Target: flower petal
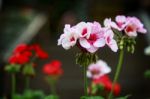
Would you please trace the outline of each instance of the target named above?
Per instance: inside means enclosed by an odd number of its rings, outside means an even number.
[[[105,39],[103,38],[101,38],[97,40],[93,45],[96,47],[103,47],[105,44]]]
[[[87,52],[93,53],[97,51],[99,49],[96,47],[92,46],[86,50],[89,51]]]
[[[84,38],[80,38],[79,40],[79,44],[80,42],[81,47],[86,48],[90,48],[91,46],[89,42]]]
[[[115,40],[113,38],[110,43],[108,45],[111,49],[112,51],[117,52],[118,48],[118,46]]]

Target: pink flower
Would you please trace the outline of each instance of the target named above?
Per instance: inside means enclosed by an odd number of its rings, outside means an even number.
[[[103,47],[105,44],[104,32],[103,31],[100,24],[97,22],[93,22],[95,23],[88,23],[86,24],[90,25],[91,29],[91,31],[89,30],[90,35],[88,34],[85,36],[80,36],[79,39],[79,43],[81,46],[81,47],[85,48],[88,52],[93,53],[97,51],[99,47]],[[77,29],[78,27],[80,25],[77,25]]]
[[[125,26],[125,31],[126,35],[128,35],[130,37],[136,37],[137,36],[137,32],[142,33],[146,33],[147,31],[144,27],[144,26],[140,21],[138,18],[134,17],[127,17],[126,21],[127,23],[126,28]]]
[[[69,27],[71,26],[67,24],[66,26],[65,24],[64,32],[65,33],[61,35],[59,40],[58,41],[58,45],[62,45],[63,48],[67,50],[74,46],[76,44],[78,36],[77,32],[75,28],[76,27]]]
[[[134,17],[126,17],[122,15],[118,15],[117,17],[116,15],[115,22],[111,21],[111,19],[106,18],[104,21],[104,26],[108,28],[113,28],[118,30],[119,31],[124,31],[125,32],[127,36],[132,37],[136,37],[137,36],[137,32],[142,33],[146,33],[147,31],[144,27],[144,26],[138,18]]]
[[[118,15],[117,17],[116,15],[115,22],[111,21],[110,17],[109,20],[107,17],[104,21],[104,26],[107,27],[111,28],[111,27],[120,31],[121,31],[125,28],[126,24],[126,17],[122,15]]]
[[[92,30],[91,23],[81,22],[79,23],[75,26],[77,30],[79,37],[82,37],[89,38],[90,35]]]
[[[114,38],[114,34],[112,30],[108,28],[108,29],[105,30],[105,34],[103,35],[105,35],[105,39],[106,43],[111,49],[112,51],[117,52],[118,48],[118,46],[116,40]]]
[[[104,75],[109,73],[110,71],[111,73],[111,70],[109,66],[108,67],[107,63],[101,60],[98,60],[100,61],[96,61],[98,62],[94,64],[90,64],[87,71],[87,75],[89,78],[96,79]]]

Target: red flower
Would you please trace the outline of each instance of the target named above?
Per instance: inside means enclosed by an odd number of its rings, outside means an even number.
[[[31,53],[28,49],[29,46],[25,44],[20,44],[14,49],[12,57],[11,55],[8,61],[9,61],[9,63],[13,64],[11,63],[16,64],[21,64],[21,65],[26,63],[29,62],[31,55],[32,57],[32,51]]]
[[[112,90],[112,82],[109,77],[108,75],[105,75],[97,79],[95,79],[94,78],[93,83],[98,84],[99,84],[103,85],[105,90],[109,92]],[[120,86],[117,82],[114,86],[113,94],[117,96],[118,95],[120,94],[120,90],[121,90]]]
[[[29,62],[29,57],[27,55],[23,55],[19,53],[18,53],[14,55],[9,58],[9,63],[14,64],[24,64],[28,62]]]
[[[13,53],[15,54],[16,53],[20,53],[26,51],[28,49],[28,45],[24,44],[20,44],[14,49]]]
[[[47,59],[48,57],[48,53],[43,50],[39,45],[35,44],[36,45],[33,45],[29,48],[35,50],[35,53],[37,57],[43,59]]]
[[[62,68],[61,67],[61,62],[58,60],[54,60],[49,63],[45,64],[43,68],[43,72],[48,75],[53,76],[61,75],[63,72]]]

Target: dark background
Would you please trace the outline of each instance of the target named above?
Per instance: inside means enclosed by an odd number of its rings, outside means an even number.
[[[149,27],[150,19],[149,18],[150,0],[0,0],[1,1],[0,21],[0,83],[0,96],[8,96],[10,92],[10,75],[4,72],[3,68],[6,63],[9,56],[13,48],[18,44],[23,42],[30,43],[38,43],[50,54],[50,58],[46,61],[38,62],[38,66],[36,68],[37,72],[37,76],[31,80],[31,89],[42,89],[46,94],[50,94],[50,89],[47,84],[43,79],[43,75],[41,71],[42,65],[47,62],[53,59],[57,59],[61,60],[63,64],[64,74],[61,78],[57,85],[57,89],[58,93],[62,99],[79,99],[80,96],[83,95],[83,79],[82,70],[79,66],[75,64],[75,54],[79,50],[76,48],[66,51],[61,47],[57,45],[57,40],[63,31],[64,24],[68,23],[73,25],[81,21],[96,21],[101,22],[107,17],[113,18],[117,15],[122,14],[128,15],[132,15],[136,16],[142,20],[146,27]],[[149,40],[150,35],[148,34],[146,35],[138,35],[137,41],[136,50],[134,54],[125,53],[124,62],[120,77],[119,82],[122,88],[121,92],[121,96],[127,95],[131,95],[130,99],[149,99],[150,95],[150,79],[144,78],[144,74],[145,70],[150,69],[150,56],[144,55],[144,48],[148,46],[150,41]],[[106,48],[100,50],[98,54],[100,58],[106,61],[111,66],[112,70],[109,77],[113,78],[114,73],[118,58],[118,54],[114,53],[106,47]],[[38,15],[43,15],[44,17],[39,18],[44,21],[41,26],[37,28],[38,30],[32,38],[20,39],[22,34],[23,36],[26,32],[27,28]],[[17,85],[17,92],[22,93],[24,79],[19,74]],[[38,24],[35,24],[35,27],[41,23],[37,21]]]

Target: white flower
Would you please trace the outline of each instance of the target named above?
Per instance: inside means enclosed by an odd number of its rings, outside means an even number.
[[[105,29],[105,33],[104,36],[105,34],[105,39],[106,43],[111,49],[112,51],[117,52],[118,48],[118,46],[116,40],[114,38],[114,34],[112,30],[110,29]]]
[[[80,38],[81,37],[89,38],[89,37],[91,33],[91,24],[89,23],[83,22],[81,22],[76,25],[76,29]]]
[[[58,41],[58,45],[62,45],[63,48],[67,50],[68,49],[69,49],[75,45],[77,41],[78,37],[78,35],[75,27],[69,27],[71,26],[67,24],[66,26],[65,24],[64,32],[65,33],[61,35],[59,40]]]
[[[94,79],[97,79],[102,76],[111,72],[111,68],[107,65],[107,63],[101,60],[98,60],[100,61],[96,61],[98,62],[94,64],[90,64],[88,67],[87,73],[87,77]]]
[[[104,33],[102,30],[102,29],[99,23],[97,22],[93,22],[95,23],[88,23],[86,24],[90,25],[91,29],[91,32],[88,38],[86,37],[80,37],[79,39],[79,43],[81,46],[81,47],[85,48],[88,52],[93,53],[97,51],[98,49],[99,48],[104,46],[105,44],[105,39],[103,35]]]

